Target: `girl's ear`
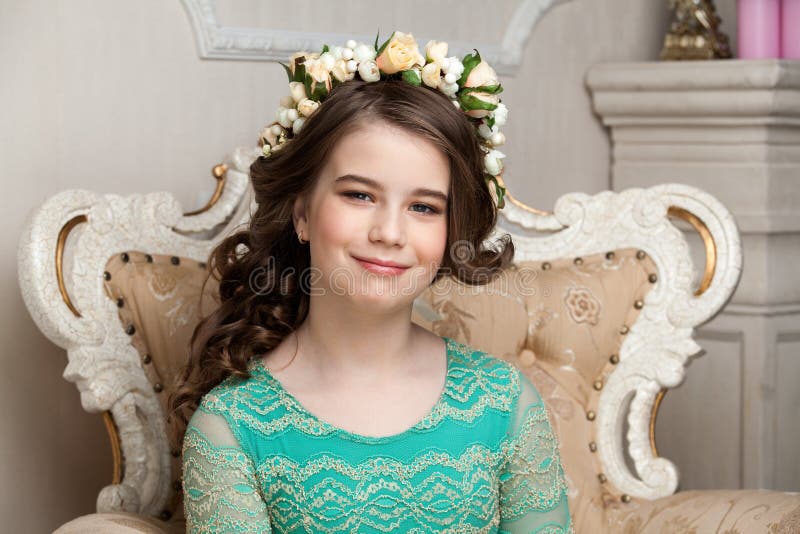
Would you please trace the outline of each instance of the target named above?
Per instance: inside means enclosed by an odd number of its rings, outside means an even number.
[[[306,200],[304,195],[299,195],[296,199],[293,206],[293,220],[295,231],[296,233],[302,230],[307,234],[307,223]]]

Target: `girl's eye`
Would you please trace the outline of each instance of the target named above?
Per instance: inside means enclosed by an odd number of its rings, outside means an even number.
[[[353,191],[349,192],[346,192],[342,194],[347,197],[356,198],[357,195],[364,195],[368,197],[369,197],[369,195],[362,192]]]
[[[414,207],[422,207],[422,210],[413,210],[419,213],[434,215],[439,214],[440,210],[426,204],[421,204],[417,203],[419,204],[414,204]],[[362,195],[368,198],[371,196],[367,193],[356,191],[350,191],[342,193],[343,196],[360,200],[364,200],[358,196]]]

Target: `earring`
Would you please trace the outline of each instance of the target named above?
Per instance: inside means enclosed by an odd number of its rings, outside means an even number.
[[[302,230],[296,235],[298,235],[298,239],[301,244],[309,243],[307,242],[309,241],[304,241],[302,235],[303,234]]]

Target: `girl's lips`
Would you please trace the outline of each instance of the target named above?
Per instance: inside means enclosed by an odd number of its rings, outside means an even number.
[[[353,258],[365,269],[369,271],[373,272],[377,274],[390,275],[398,275],[402,273],[407,270],[407,267],[395,267],[387,266],[369,262],[355,257]]]

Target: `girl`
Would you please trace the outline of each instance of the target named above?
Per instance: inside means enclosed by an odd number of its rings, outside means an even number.
[[[293,97],[283,99],[277,122],[261,133],[264,153],[250,168],[258,208],[246,230],[226,238],[211,255],[212,272],[218,273],[221,307],[199,324],[193,335],[190,360],[171,404],[177,418],[175,438],[182,441],[184,509],[189,532],[572,532],[564,474],[544,404],[533,385],[510,363],[419,327],[411,321],[413,301],[441,276],[451,276],[468,285],[484,284],[512,262],[513,246],[508,235],[491,250],[484,243],[494,226],[502,191],[493,180],[484,140],[503,141],[496,134],[499,84],[481,84],[489,91],[466,93],[481,57],[446,58],[446,44],[429,42],[423,58],[410,35],[394,34],[381,48],[354,44],[317,55],[297,54],[287,68]],[[449,69],[436,88],[428,64]]]

